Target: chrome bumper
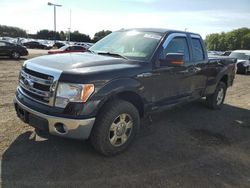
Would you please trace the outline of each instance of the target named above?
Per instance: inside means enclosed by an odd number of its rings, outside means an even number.
[[[37,117],[47,120],[48,124],[48,130],[51,135],[53,135],[70,138],[79,139],[88,139],[90,135],[94,122],[95,122],[95,118],[85,119],[72,119],[59,117],[47,115],[36,111],[24,105],[15,97],[13,101],[14,101],[15,106],[16,105],[22,110],[28,113],[28,114],[32,114],[36,116]],[[59,124],[64,126],[63,127],[64,131],[62,132],[58,131],[57,127],[55,126]]]

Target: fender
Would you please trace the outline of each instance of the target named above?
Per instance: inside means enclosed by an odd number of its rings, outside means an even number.
[[[92,97],[96,100],[102,100],[108,98],[109,98],[112,96],[125,91],[130,91],[134,92],[139,95],[141,95],[140,92],[141,84],[138,80],[131,78],[120,78],[122,79],[118,79],[112,80],[103,86],[104,87],[99,88],[95,95]]]
[[[119,79],[111,80],[103,86],[97,87],[95,92],[94,94],[86,104],[82,112],[83,113],[85,113],[81,115],[87,115],[86,112],[88,112],[88,115],[91,116],[95,116],[104,103],[112,97],[120,93],[125,92],[133,92],[140,96],[142,96],[142,93],[140,92],[142,87],[140,82],[138,80],[131,78],[121,78]]]
[[[207,85],[204,96],[209,95],[214,93],[218,84],[223,78],[225,76],[227,76],[229,78],[230,71],[229,70],[227,66],[225,67],[223,67],[221,71],[220,71],[216,77],[217,78],[212,79],[214,80],[208,84],[207,82]],[[229,83],[229,79],[227,79],[227,84],[226,82],[227,86],[231,85]]]

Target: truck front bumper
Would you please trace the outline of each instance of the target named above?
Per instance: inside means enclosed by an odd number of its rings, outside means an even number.
[[[88,139],[95,121],[95,118],[85,119],[72,119],[66,118],[47,115],[34,110],[28,107],[23,104],[15,97],[13,101],[14,101],[15,108],[18,116],[21,120],[33,127],[37,129],[45,131],[52,135],[76,139]]]

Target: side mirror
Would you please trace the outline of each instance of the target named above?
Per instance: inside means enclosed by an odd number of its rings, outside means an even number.
[[[168,53],[165,57],[165,59],[161,59],[160,58],[161,66],[167,66],[178,67],[183,65],[184,63],[184,54],[182,53]]]

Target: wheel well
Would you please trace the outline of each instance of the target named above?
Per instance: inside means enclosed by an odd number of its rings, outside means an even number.
[[[142,99],[139,95],[133,92],[127,91],[119,93],[116,96],[120,99],[127,101],[133,104],[137,109],[138,110],[141,117],[144,115],[144,107]]]
[[[221,79],[220,82],[226,83],[225,84],[227,87],[228,85],[228,75],[224,75]]]

